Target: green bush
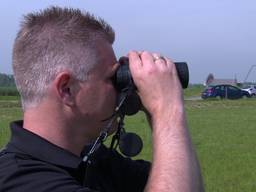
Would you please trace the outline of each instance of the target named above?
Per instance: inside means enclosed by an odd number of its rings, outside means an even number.
[[[19,92],[17,91],[16,87],[0,87],[0,96],[19,96]]]
[[[189,85],[188,88],[187,88],[183,90],[184,92],[184,96],[187,97],[196,97],[200,96],[202,91],[203,91],[205,87],[201,84],[196,84],[192,85]]]

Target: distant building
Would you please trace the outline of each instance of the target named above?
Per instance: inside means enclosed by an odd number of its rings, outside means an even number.
[[[210,79],[208,75],[208,77],[205,83],[205,86],[211,86],[223,84],[231,85],[235,86],[239,85],[238,84],[236,77],[235,79],[215,79],[212,74],[210,77],[211,77]]]

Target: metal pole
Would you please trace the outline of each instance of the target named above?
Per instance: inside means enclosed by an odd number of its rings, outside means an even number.
[[[252,65],[247,74],[244,80],[244,84],[245,83],[249,75],[254,67],[256,67],[256,65]]]

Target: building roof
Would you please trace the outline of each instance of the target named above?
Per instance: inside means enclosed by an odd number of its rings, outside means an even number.
[[[235,79],[214,79],[208,83],[208,87],[210,85],[217,85],[224,84],[233,85],[233,86],[237,85],[237,80]]]

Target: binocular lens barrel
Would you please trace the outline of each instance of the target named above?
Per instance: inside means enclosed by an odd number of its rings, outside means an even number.
[[[118,91],[121,91],[122,89],[127,87],[128,85],[133,84],[133,81],[132,76],[129,69],[129,61],[127,57],[121,57],[119,60],[120,66],[118,69],[114,78],[114,84]],[[181,84],[183,88],[184,89],[188,87],[189,79],[189,73],[188,66],[186,62],[176,62],[173,64],[175,64],[179,79]]]

